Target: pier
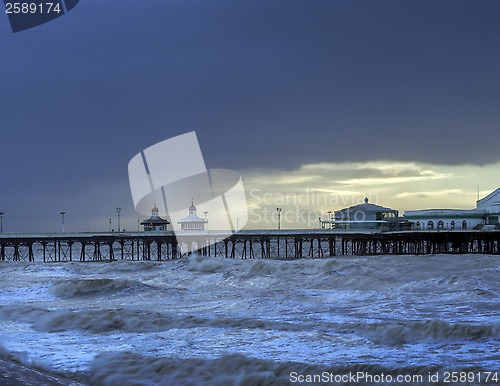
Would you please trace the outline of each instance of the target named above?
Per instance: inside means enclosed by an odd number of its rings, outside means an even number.
[[[500,254],[500,231],[406,231],[378,233],[314,229],[310,230],[254,230],[240,231],[234,234],[216,231],[190,232],[181,235],[171,232],[114,232],[92,233],[24,234],[0,234],[0,261],[27,262],[51,262],[137,260],[149,260],[160,261],[180,258],[188,254],[195,253],[205,256],[246,259],[273,258],[277,259],[318,258],[336,256],[392,255],[461,254]]]

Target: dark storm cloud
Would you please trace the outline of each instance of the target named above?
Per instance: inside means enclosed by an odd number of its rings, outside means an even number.
[[[0,192],[4,202],[16,203],[16,193],[27,190],[77,195],[92,185],[121,184],[127,179],[127,164],[131,157],[146,147],[175,135],[196,129],[208,167],[248,169],[263,167],[293,169],[305,163],[375,160],[423,161],[437,163],[485,163],[498,160],[500,81],[500,30],[498,1],[394,1],[304,1],[109,1],[85,0],[66,16],[32,30],[12,35],[5,16],[0,22],[0,49],[2,53],[0,99],[2,150],[0,154],[4,177]]]

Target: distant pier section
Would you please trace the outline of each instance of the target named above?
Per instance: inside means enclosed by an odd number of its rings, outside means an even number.
[[[170,232],[125,232],[34,234],[24,233],[0,233],[0,261],[29,262],[51,262],[136,260],[148,260],[159,261],[177,259],[189,254],[194,253],[205,256],[246,259],[263,258],[286,259],[309,258],[319,258],[335,256],[455,254],[500,254],[500,231],[464,230],[451,230],[378,232],[348,230],[313,229],[309,230],[246,230],[233,233],[214,231]]]

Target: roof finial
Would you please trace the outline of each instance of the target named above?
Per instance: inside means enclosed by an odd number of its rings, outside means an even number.
[[[364,200],[365,204],[368,204],[368,199],[366,196]]]

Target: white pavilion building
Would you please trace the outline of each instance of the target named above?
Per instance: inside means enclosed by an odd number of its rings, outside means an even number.
[[[476,208],[472,209],[436,209],[414,210],[405,211],[404,216],[405,219],[413,222],[413,229],[418,230],[437,230],[446,229],[450,230],[495,229],[499,229],[500,205],[500,188],[497,189],[485,197],[476,202]]]
[[[197,230],[205,230],[205,227],[208,222],[208,219],[204,219],[199,217],[196,213],[197,209],[194,205],[192,200],[192,204],[189,208],[188,216],[177,221],[179,225],[180,223],[181,230],[190,230],[188,231]]]

